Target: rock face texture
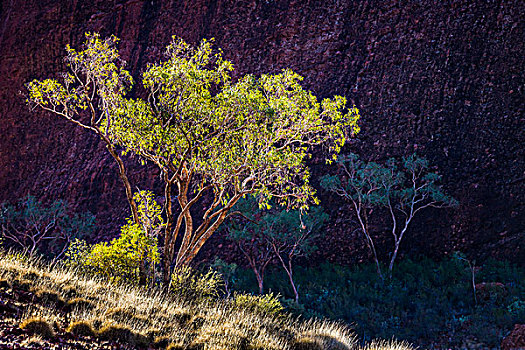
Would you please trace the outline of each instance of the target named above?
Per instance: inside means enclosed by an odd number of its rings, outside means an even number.
[[[512,332],[502,341],[501,348],[503,350],[514,350],[525,349],[525,325],[516,324]]]
[[[320,96],[343,94],[360,109],[362,133],[346,147],[372,161],[416,153],[429,159],[443,176],[446,189],[461,202],[455,210],[428,211],[419,218],[401,250],[439,255],[457,249],[481,256],[495,255],[525,262],[525,158],[524,73],[525,2],[520,0],[484,1],[379,1],[301,0],[193,1],[123,0],[88,1],[72,0],[3,0],[0,4],[0,201],[13,200],[30,193],[46,200],[62,198],[74,204],[77,210],[89,210],[96,213],[102,236],[111,236],[127,214],[125,198],[113,162],[96,138],[50,114],[28,109],[24,102],[24,83],[32,79],[56,76],[65,68],[62,59],[66,43],[78,48],[86,31],[97,31],[104,35],[114,34],[121,39],[120,51],[136,79],[147,63],[158,59],[173,33],[194,44],[201,39],[214,37],[217,45],[236,66],[237,74],[273,72],[289,67],[305,77],[304,84]],[[321,200],[331,211],[327,257],[340,262],[364,258],[367,252],[359,236],[343,218],[348,217],[348,207],[326,193],[321,193]],[[144,188],[155,185],[156,178],[137,166],[131,176]],[[323,162],[314,160],[314,176],[328,171]],[[383,250],[391,243],[386,238]]]

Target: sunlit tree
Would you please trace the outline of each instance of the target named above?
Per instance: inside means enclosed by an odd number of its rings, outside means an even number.
[[[118,149],[130,153],[158,167],[164,184],[163,214],[166,222],[162,229],[164,282],[168,283],[172,265],[179,268],[191,262],[203,245],[225,220],[238,200],[248,194],[256,194],[261,206],[267,206],[270,199],[289,207],[307,207],[309,203],[316,202],[314,189],[309,184],[310,174],[305,162],[314,146],[322,146],[333,156],[339,152],[347,137],[357,132],[358,109],[346,107],[346,98],[337,96],[320,100],[300,85],[302,78],[290,70],[258,77],[247,75],[233,81],[230,75],[234,67],[205,39],[196,48],[175,37],[167,48],[165,60],[147,66],[142,76],[142,84],[147,93],[146,98],[130,98],[125,95],[134,81],[125,69],[116,49],[117,38],[102,39],[96,34],[87,34],[83,50],[77,51],[68,47],[66,60],[71,72],[65,75],[63,81],[54,80],[34,81],[28,84],[29,102],[57,114],[99,135],[117,163],[134,218],[138,223],[138,212]],[[201,210],[197,221],[193,208],[198,202]],[[178,252],[175,246],[180,233],[182,237]],[[211,201],[202,201],[203,196]]]

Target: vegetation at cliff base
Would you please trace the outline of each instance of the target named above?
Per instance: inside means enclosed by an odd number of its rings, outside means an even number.
[[[160,290],[111,282],[101,277],[89,277],[73,268],[59,265],[51,266],[44,262],[24,255],[0,252],[0,291],[4,305],[0,310],[0,315],[4,321],[16,323],[27,333],[42,336],[31,341],[41,345],[61,343],[62,348],[90,349],[108,341],[107,345],[115,347],[120,345],[135,349],[276,349],[376,349],[378,342],[363,347],[359,345],[352,331],[339,322],[297,319],[283,312],[275,298],[270,296],[260,298],[247,295],[236,295],[232,299],[202,298],[195,299],[191,294],[177,293],[168,294]],[[411,349],[407,344],[391,342],[380,345],[379,349]],[[0,347],[16,338],[16,332],[0,341]],[[185,288],[191,288],[189,282]]]

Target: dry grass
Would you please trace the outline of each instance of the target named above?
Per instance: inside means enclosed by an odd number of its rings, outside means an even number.
[[[111,284],[102,279],[85,277],[74,270],[63,267],[51,267],[42,261],[0,252],[0,280],[10,281],[13,288],[21,287],[25,290],[32,291],[42,303],[31,304],[19,321],[22,325],[29,320],[39,320],[53,331],[52,325],[79,335],[91,336],[101,339],[118,340],[141,348],[150,346],[165,349],[268,349],[282,350],[291,349],[360,349],[352,331],[342,323],[315,320],[303,321],[286,316],[261,315],[245,309],[240,309],[227,301],[210,301],[198,303],[180,299],[157,290],[148,290],[130,286]],[[403,344],[375,342],[364,349],[371,350],[403,350],[411,348]]]

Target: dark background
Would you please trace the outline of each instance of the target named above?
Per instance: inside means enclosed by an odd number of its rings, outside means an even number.
[[[304,76],[304,85],[320,96],[344,95],[361,110],[361,133],[344,148],[367,159],[379,161],[416,152],[429,160],[443,177],[444,187],[461,203],[457,209],[425,211],[417,220],[403,243],[402,251],[439,257],[458,249],[475,258],[498,257],[525,264],[525,226],[524,77],[525,1],[324,1],[161,1],[0,0],[0,201],[15,200],[30,193],[45,201],[64,198],[78,211],[89,210],[97,215],[99,238],[115,236],[128,213],[123,189],[116,173],[116,166],[97,139],[56,116],[28,109],[24,102],[24,82],[55,76],[63,70],[64,45],[79,46],[86,31],[97,31],[105,36],[114,34],[121,39],[120,51],[135,79],[148,62],[156,61],[174,33],[194,44],[202,38],[215,38],[216,44],[235,65],[237,74],[277,72],[288,67]],[[368,253],[360,236],[352,230],[348,205],[327,193],[320,192],[321,202],[333,216],[319,254],[333,261],[349,263],[366,259]],[[136,164],[131,177],[143,188],[155,187],[155,177]],[[331,171],[319,155],[312,162],[314,177]],[[386,231],[379,248],[385,255],[390,243]],[[208,253],[222,242],[219,236],[208,243]],[[380,232],[383,224],[377,221],[375,229]]]

